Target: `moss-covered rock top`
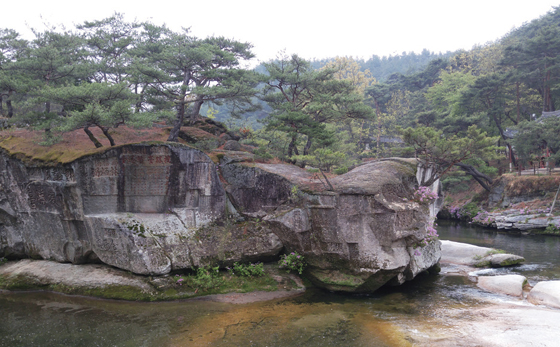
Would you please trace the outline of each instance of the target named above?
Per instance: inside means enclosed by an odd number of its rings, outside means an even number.
[[[45,145],[42,132],[24,129],[6,130],[0,131],[0,148],[4,150],[8,155],[16,157],[23,161],[52,166],[62,164],[69,163],[81,157],[92,154],[101,153],[111,148],[109,143],[100,130],[96,128],[90,129],[97,138],[104,146],[97,149],[82,130],[77,130],[63,134],[59,141],[50,145]],[[163,128],[155,127],[147,129],[136,129],[123,126],[116,129],[109,130],[114,138],[117,145],[121,145],[151,141],[154,142],[161,142],[166,141],[169,132],[169,128]]]

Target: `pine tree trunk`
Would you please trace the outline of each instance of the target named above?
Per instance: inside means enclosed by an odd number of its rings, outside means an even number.
[[[198,96],[197,96],[189,116],[189,123],[194,124],[198,119],[201,107],[203,105],[204,101],[202,97]]]
[[[303,155],[307,155],[309,154],[309,150],[312,144],[312,140],[310,136],[308,136],[307,142],[304,148],[304,150]]]
[[[376,149],[376,159],[379,159],[380,145],[380,139],[382,126],[381,123],[380,114],[381,114],[380,110],[380,106],[377,101],[377,100],[374,99],[375,104],[376,108],[377,123],[377,130]]]
[[[8,114],[7,113],[8,118],[12,118],[14,114],[14,111],[12,103],[12,91],[10,91],[7,100],[6,98],[6,103]]]
[[[109,141],[111,146],[115,146],[115,144],[114,140],[110,134],[109,133],[109,129],[111,128],[106,127],[98,126],[102,131],[103,133]]]
[[[520,94],[519,87],[520,83],[518,82],[516,82],[516,94],[517,112],[517,121],[516,126],[520,121],[520,113],[521,115],[520,106]]]
[[[84,132],[88,135],[89,139],[93,142],[96,148],[99,148],[104,146],[97,140],[93,134],[89,129],[89,125],[86,125],[84,128]]]
[[[184,97],[181,101],[180,99],[178,106],[177,104],[177,112],[176,121],[174,126],[171,130],[169,136],[167,140],[169,142],[178,142],[178,136],[180,129],[183,124],[184,117],[185,113],[185,106]]]
[[[290,143],[288,147],[288,157],[292,157],[292,156],[295,152],[295,155],[299,155],[297,147],[295,144],[296,143],[297,135],[293,135]]]

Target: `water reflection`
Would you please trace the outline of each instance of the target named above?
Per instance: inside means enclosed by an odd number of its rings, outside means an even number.
[[[519,267],[505,268],[497,270],[498,274],[515,273],[521,274],[527,277],[532,284],[545,280],[556,280],[560,279],[560,237],[545,235],[527,235],[499,232],[495,229],[484,228],[468,224],[440,221],[437,229],[441,239],[467,243],[504,250],[511,253],[523,256],[526,260],[525,264]]]

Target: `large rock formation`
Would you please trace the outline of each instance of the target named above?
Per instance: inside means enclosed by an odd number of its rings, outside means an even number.
[[[235,261],[254,261],[276,256],[284,248],[302,253],[309,263],[307,274],[316,284],[332,290],[355,291],[372,291],[387,283],[400,284],[436,264],[441,256],[439,241],[418,248],[437,209],[413,200],[416,178],[416,162],[412,160],[387,160],[363,165],[326,183],[318,176],[293,166],[284,164],[260,164],[251,162],[245,153],[225,152],[218,167],[202,152],[185,146],[165,144],[139,144],[112,148],[101,154],[87,156],[68,164],[51,167],[29,164],[4,154],[0,156],[0,256],[41,258],[64,262],[81,263],[98,261],[139,274],[163,274],[176,270],[217,263],[225,266]]]
[[[330,181],[335,191],[326,190],[328,182],[319,183],[313,175],[289,165],[231,163],[223,166],[221,170],[224,177],[230,184],[226,189],[233,205],[245,215],[261,217],[281,240],[289,251],[297,251],[303,254],[309,265],[307,275],[318,285],[331,290],[358,292],[374,291],[386,283],[401,284],[437,263],[440,257],[440,242],[433,242],[419,251],[414,249],[426,235],[426,228],[431,222],[430,205],[412,201],[416,184],[416,162],[412,160],[388,160],[363,165]]]
[[[183,269],[218,262],[253,260],[259,257],[276,255],[283,247],[277,236],[265,229],[248,233],[238,226],[227,228],[214,222],[225,220],[226,196],[213,162],[203,152],[183,146],[161,145],[130,145],[111,149],[101,154],[84,157],[69,164],[53,167],[25,165],[20,161],[2,155],[0,161],[0,256],[41,258],[63,262],[80,263],[98,261],[139,274],[164,274],[176,269]]]

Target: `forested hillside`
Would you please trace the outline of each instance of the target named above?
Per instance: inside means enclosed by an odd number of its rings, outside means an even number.
[[[44,146],[56,143],[65,132],[84,131],[96,148],[103,145],[90,129],[96,128],[115,146],[113,135],[121,127],[150,127],[157,123],[168,127],[168,141],[177,141],[182,127],[202,118],[216,118],[242,134],[241,142],[262,159],[276,157],[302,166],[309,165],[323,171],[340,173],[368,158],[395,156],[414,156],[440,168],[424,180],[425,185],[440,177],[460,188],[460,182],[473,177],[487,189],[497,171],[538,160],[547,147],[555,160],[560,156],[560,118],[553,113],[560,102],[560,7],[490,43],[466,51],[438,54],[425,50],[421,54],[409,53],[381,58],[374,55],[366,61],[345,57],[308,61],[295,54],[280,53],[277,59],[262,64],[252,70],[243,68],[244,63],[254,58],[251,44],[221,37],[197,38],[187,30],[178,32],[149,23],[126,22],[120,14],[101,20],[83,23],[70,30],[53,28],[35,32],[34,40],[26,40],[10,28],[0,30],[0,111],[3,125],[42,131]],[[506,150],[514,155],[506,159]]]

